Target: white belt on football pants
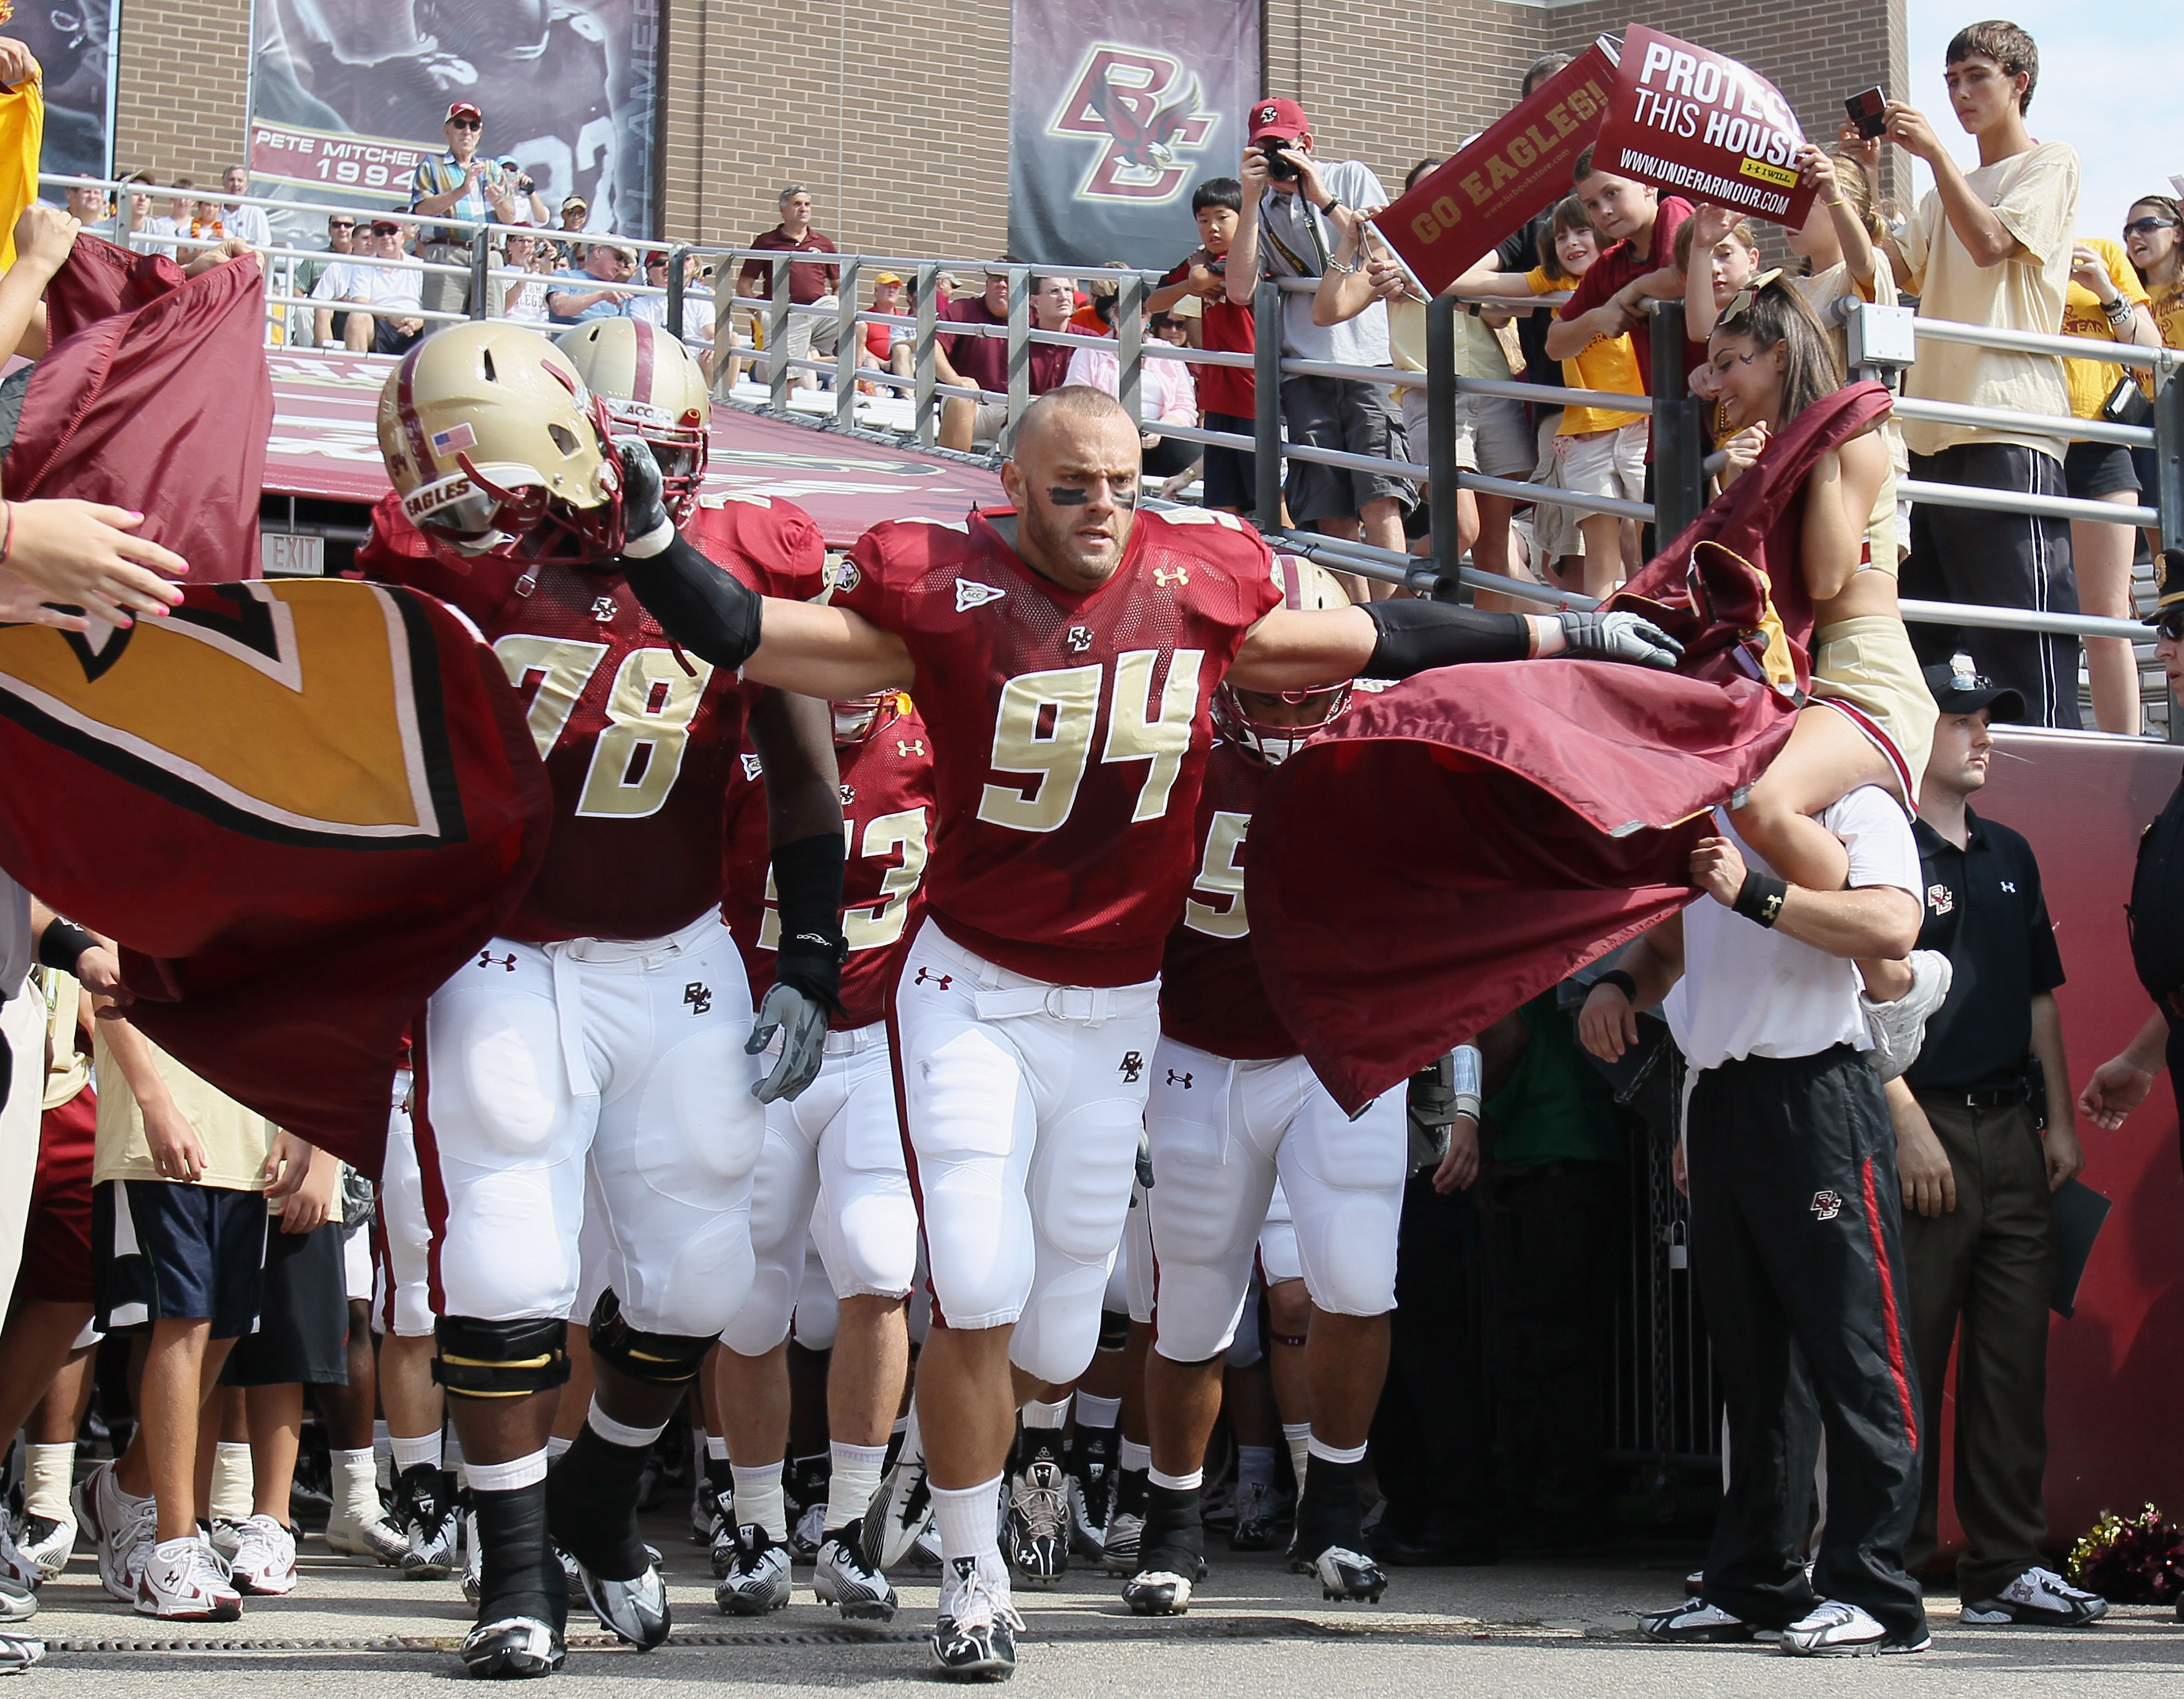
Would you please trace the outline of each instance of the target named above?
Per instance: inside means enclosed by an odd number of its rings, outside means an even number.
[[[964,976],[972,981],[974,1014],[983,1022],[1040,1015],[1095,1026],[1111,1020],[1139,1018],[1158,1010],[1158,981],[1115,987],[1091,987],[1057,985],[1011,970],[974,953],[928,921],[919,935],[919,947],[932,954],[947,957],[961,966]]]
[[[826,1035],[822,1053],[828,1057],[856,1055],[887,1043],[887,1028],[883,1020],[853,1029],[831,1030]]]
[[[718,932],[722,923],[716,906],[676,932],[660,938],[635,941],[579,938],[538,946],[549,958],[554,988],[558,1031],[571,1092],[576,1097],[597,1097],[599,1090],[584,1046],[584,1000],[579,965],[637,964],[648,971],[702,946]]]

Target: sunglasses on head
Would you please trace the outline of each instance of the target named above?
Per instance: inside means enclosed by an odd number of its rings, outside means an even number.
[[[2149,234],[2158,230],[2178,227],[2178,221],[2169,218],[2149,216],[2126,223],[2122,228],[2126,235],[2133,233]]]

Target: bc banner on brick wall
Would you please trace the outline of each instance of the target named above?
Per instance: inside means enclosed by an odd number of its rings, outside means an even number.
[[[571,193],[588,202],[587,229],[652,234],[660,0],[254,0],[249,162],[255,193],[375,207],[404,205],[417,159],[444,150],[442,126],[451,102],[475,101],[486,116],[482,153],[516,160],[554,214]]]
[[[1260,8],[1256,0],[1012,0],[1009,249],[1021,260],[1092,265],[1115,260],[1145,267],[1171,265],[1197,245],[1189,199],[1193,185],[1208,177],[1234,176],[1245,137],[1245,108],[1257,94]]]
[[[110,176],[113,96],[112,48],[118,29],[121,0],[77,0],[77,4],[19,4],[4,32],[23,41],[39,61],[42,71],[45,112],[41,170],[100,177]],[[61,193],[55,188],[47,197],[58,204]]]

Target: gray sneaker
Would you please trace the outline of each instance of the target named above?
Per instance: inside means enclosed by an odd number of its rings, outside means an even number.
[[[1786,1655],[1805,1657],[1860,1657],[1889,1653],[1924,1651],[1930,1646],[1930,1637],[1922,1629],[1914,1638],[1892,1633],[1868,1612],[1846,1601],[1822,1601],[1808,1614],[1782,1632],[1780,1648]]]
[[[1936,951],[1914,950],[1908,958],[1913,975],[1912,986],[1903,997],[1891,1003],[1875,1003],[1861,990],[1858,1003],[1875,1042],[1867,1057],[1883,1082],[1899,1077],[1915,1062],[1922,1047],[1927,1020],[1943,1005],[1953,981],[1953,967],[1948,957]]]
[[[2107,1615],[2109,1602],[2101,1596],[2071,1585],[2053,1572],[2036,1565],[2013,1580],[1992,1598],[1963,1604],[1959,1619],[1966,1624],[1988,1626],[2014,1624],[2069,1627],[2087,1625]]]

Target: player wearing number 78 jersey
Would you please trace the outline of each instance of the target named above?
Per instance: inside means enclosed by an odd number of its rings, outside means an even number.
[[[1158,1023],[1156,975],[1195,867],[1194,819],[1210,735],[1209,698],[1223,677],[1267,691],[1560,652],[1670,666],[1672,642],[1631,614],[1502,615],[1410,599],[1322,612],[1283,608],[1267,545],[1227,516],[1138,514],[1139,430],[1111,396],[1067,385],[1028,408],[1002,478],[1014,509],[956,524],[889,523],[861,539],[826,606],[761,599],[699,568],[658,509],[648,527],[632,482],[629,582],[684,647],[775,687],[838,699],[889,687],[912,689],[933,735],[939,823],[927,877],[928,913],[905,958],[890,1010],[905,1133],[928,1246],[936,1323],[921,1359],[917,1398],[944,1568],[933,1649],[944,1674],[992,1678],[1013,1668],[1015,1616],[994,1512],[1019,1404],[1077,1378],[1095,1352],[1107,1269],[1124,1223]]]

